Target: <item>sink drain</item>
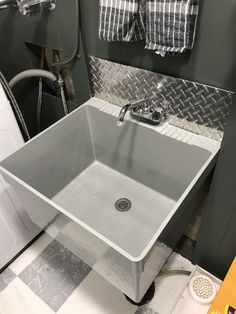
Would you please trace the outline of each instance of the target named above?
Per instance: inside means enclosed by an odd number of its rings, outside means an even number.
[[[130,200],[126,198],[120,198],[122,199],[118,199],[115,203],[115,207],[118,211],[122,212],[126,212],[127,211],[131,208],[132,204]]]

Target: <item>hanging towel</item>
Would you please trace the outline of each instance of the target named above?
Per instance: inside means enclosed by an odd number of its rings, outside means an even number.
[[[145,39],[145,0],[100,0],[99,3],[100,8],[99,29],[99,38],[108,41],[136,41]]]
[[[196,26],[199,4],[199,0],[148,0],[146,4],[146,49],[156,50],[156,53],[165,56],[166,52],[177,52],[181,53],[188,49],[192,49],[194,42]]]

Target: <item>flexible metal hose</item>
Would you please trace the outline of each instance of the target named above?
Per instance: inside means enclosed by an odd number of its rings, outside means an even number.
[[[66,100],[64,88],[63,84],[61,84],[60,87],[60,91],[61,99],[62,103],[65,116],[68,115],[69,112],[68,111],[67,103]],[[59,80],[62,80],[60,73],[59,75]]]
[[[64,86],[64,82],[61,75],[60,70],[60,66],[58,65],[56,65],[57,74],[58,74],[59,90],[63,107],[64,114],[65,116],[69,114],[68,109],[65,94]],[[57,53],[56,51],[55,56],[56,63],[59,63],[60,61],[58,51]]]

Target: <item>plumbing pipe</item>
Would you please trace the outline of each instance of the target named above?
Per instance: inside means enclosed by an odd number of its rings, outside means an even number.
[[[75,32],[75,44],[74,49],[71,56],[67,59],[63,61],[58,61],[53,63],[52,65],[53,67],[58,66],[64,66],[69,64],[77,58],[81,57],[80,56],[79,54],[80,36],[80,27],[79,10],[80,10],[79,5],[79,0],[75,0],[75,23],[74,23],[76,28]]]
[[[19,82],[24,79],[34,77],[42,77],[48,79],[54,83],[58,83],[58,79],[57,79],[56,75],[50,72],[45,70],[35,69],[30,69],[32,70],[27,70],[20,73],[13,77],[9,83],[9,86],[12,88]]]
[[[67,115],[68,115],[69,112],[68,111],[67,103],[66,100],[64,88],[63,84],[60,84],[60,91],[61,99],[63,107],[65,117]],[[59,80],[63,81],[62,80],[61,75],[59,73]]]
[[[68,110],[65,94],[64,87],[64,83],[62,77],[60,73],[60,71],[58,71],[58,82],[60,89],[61,100],[62,102],[64,113],[65,116],[69,114]],[[56,61],[59,62],[59,57],[58,52],[55,57],[56,57]]]
[[[21,126],[23,131],[24,131],[24,136],[26,140],[29,140],[30,138],[29,132],[20,109],[9,85],[2,73],[0,71],[0,82],[2,85],[7,95],[12,106],[13,110],[16,115]]]
[[[10,5],[15,5],[16,4],[16,0],[0,0],[0,7],[4,7]]]

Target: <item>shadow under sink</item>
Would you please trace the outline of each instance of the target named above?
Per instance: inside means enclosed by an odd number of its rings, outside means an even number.
[[[159,133],[143,125],[128,120],[122,128],[116,125],[116,117],[92,106],[88,102],[26,144],[20,150],[1,162],[0,170],[6,181],[14,187],[32,220],[46,231],[53,222],[58,228],[56,238],[107,279],[134,300],[139,302],[172,250],[157,240],[178,209],[199,179],[210,166],[215,154],[198,146],[185,143]],[[64,219],[63,227],[58,227],[57,219]]]

